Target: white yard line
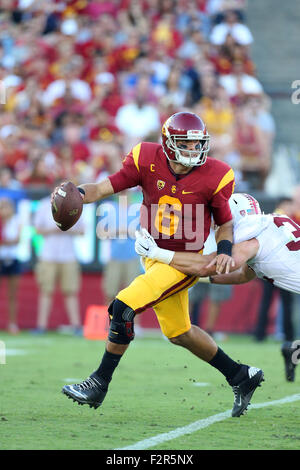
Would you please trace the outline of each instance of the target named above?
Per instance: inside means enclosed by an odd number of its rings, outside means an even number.
[[[9,349],[5,349],[5,355],[8,356],[17,356],[24,355],[28,354],[28,351],[20,349],[19,349],[7,348]]]
[[[42,345],[42,346],[47,345],[51,345],[55,342],[51,339],[44,338],[33,335],[31,339],[11,338],[5,338],[5,340],[4,341],[2,336],[2,339],[0,336],[0,340],[1,340],[5,343],[7,347],[25,347],[27,346],[32,347],[33,344]]]
[[[159,434],[150,438],[137,442],[129,446],[121,448],[114,450],[142,450],[159,445],[163,443],[177,438],[187,434],[190,434],[203,429],[217,422],[222,421],[230,417],[231,417],[231,410],[227,410],[227,411],[214,415],[208,417],[197,421],[183,427],[176,428],[172,431],[165,433]],[[300,400],[300,393],[293,395],[284,397],[284,398],[276,400],[261,403],[253,404],[249,407],[249,410],[258,408],[262,408],[274,405],[276,406],[279,405],[294,402]]]

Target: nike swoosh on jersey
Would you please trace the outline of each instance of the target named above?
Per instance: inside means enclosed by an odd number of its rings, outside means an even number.
[[[182,194],[191,194],[194,192],[190,192],[188,191],[182,190]]]

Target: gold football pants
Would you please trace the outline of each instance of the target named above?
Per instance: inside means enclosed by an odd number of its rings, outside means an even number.
[[[157,316],[162,331],[165,336],[169,338],[175,337],[189,330],[191,327],[189,312],[188,289],[197,282],[197,277],[184,274],[169,265],[150,259],[145,259],[145,273],[135,278],[133,282],[126,288],[122,290],[117,294],[116,298],[128,305],[138,314],[149,308],[153,308]]]

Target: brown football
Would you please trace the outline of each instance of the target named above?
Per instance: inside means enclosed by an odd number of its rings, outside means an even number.
[[[53,218],[58,227],[63,231],[67,231],[77,222],[81,215],[83,207],[83,200],[81,194],[76,186],[72,182],[68,182],[61,185],[52,200],[51,205]]]

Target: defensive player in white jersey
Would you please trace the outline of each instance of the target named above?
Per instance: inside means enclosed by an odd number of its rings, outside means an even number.
[[[233,253],[234,265],[226,270],[226,274],[219,274],[216,269],[216,253],[205,255],[182,252],[174,252],[158,248],[153,238],[143,229],[141,233],[137,233],[136,252],[142,256],[152,258],[169,264],[183,273],[200,276],[213,283],[220,284],[239,284],[247,282],[257,277],[270,281],[279,288],[300,294],[300,227],[286,215],[272,214],[262,214],[259,204],[256,199],[247,194],[233,194],[229,200],[234,222],[234,242]],[[282,352],[285,359],[286,375],[287,380],[294,381],[294,370],[296,365],[294,352],[296,348],[289,342],[285,342],[282,348]]]

